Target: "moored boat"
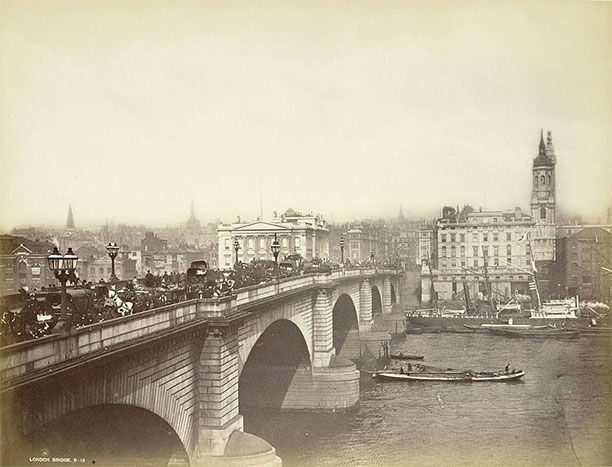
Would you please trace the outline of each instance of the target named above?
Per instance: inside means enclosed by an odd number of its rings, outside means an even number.
[[[505,329],[493,330],[493,332],[498,333],[512,337],[525,337],[548,338],[575,338],[579,336],[580,332],[575,329],[562,329],[549,328],[545,329],[526,329],[522,330],[514,329]]]
[[[375,372],[372,376],[383,380],[406,381],[463,382],[505,382],[518,380],[526,375],[524,370],[518,369],[507,370],[503,370],[491,372],[481,372],[448,370],[434,371],[429,370],[409,372],[385,371]]]
[[[390,358],[397,360],[423,360],[424,356],[420,355],[408,354],[404,354],[401,352],[398,354],[390,354]]]
[[[471,382],[470,377],[465,373],[440,373],[436,374],[428,373],[407,373],[385,372],[376,372],[372,376],[381,379],[402,381],[439,381],[462,382]]]

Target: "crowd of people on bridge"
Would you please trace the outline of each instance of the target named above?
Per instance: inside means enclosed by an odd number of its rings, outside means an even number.
[[[70,326],[76,328],[149,310],[193,299],[220,298],[231,295],[238,289],[267,283],[293,276],[314,273],[328,273],[341,266],[325,260],[304,261],[300,258],[290,258],[277,264],[273,261],[255,260],[250,263],[237,263],[233,270],[226,271],[211,269],[200,271],[191,269],[186,273],[154,274],[148,271],[144,278],[113,283],[101,281],[95,284],[74,278],[67,292],[67,309]],[[59,287],[51,286],[36,290],[21,289],[19,299],[0,301],[0,346],[42,337],[52,333],[61,316],[61,291]],[[396,267],[394,263],[376,263],[370,261],[356,264],[345,263],[351,267]]]

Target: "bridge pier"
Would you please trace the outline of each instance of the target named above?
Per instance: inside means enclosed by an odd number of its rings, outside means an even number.
[[[388,276],[383,279],[382,290],[382,298],[381,296],[382,304],[382,310],[383,314],[385,313],[389,313],[392,311],[391,288],[391,282]]]
[[[333,343],[333,287],[321,287],[317,290],[315,300],[313,312],[313,367],[328,367],[332,356],[336,355]]]
[[[274,448],[261,439],[243,432],[243,417],[239,413],[239,372],[238,335],[235,329],[228,327],[222,329],[213,327],[206,338],[197,367],[196,390],[196,402],[197,406],[195,424],[195,445],[190,457],[191,465],[246,465],[281,465],[282,461],[276,456]]]
[[[360,308],[359,313],[360,317],[359,324],[359,332],[367,332],[371,330],[373,318],[372,317],[372,285],[370,279],[366,279],[360,284],[359,295],[359,306]]]

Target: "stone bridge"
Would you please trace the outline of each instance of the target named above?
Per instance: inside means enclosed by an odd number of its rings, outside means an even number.
[[[327,274],[302,276],[238,290],[234,295],[218,299],[196,299],[79,328],[68,335],[54,335],[1,348],[2,440],[4,462],[20,464],[40,448],[36,443],[44,433],[56,431],[66,421],[89,409],[90,425],[95,426],[96,418],[118,413],[126,416],[135,408],[166,425],[180,442],[180,457],[192,465],[217,463],[227,465],[274,465],[281,462],[271,445],[243,431],[243,409],[250,407],[310,410],[338,410],[354,406],[359,400],[359,374],[352,360],[367,352],[379,353],[389,334],[371,332],[374,315],[389,313],[398,298],[400,273],[390,270],[338,270]]]

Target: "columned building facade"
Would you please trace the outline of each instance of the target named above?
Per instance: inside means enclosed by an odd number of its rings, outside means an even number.
[[[324,259],[329,259],[329,233],[324,220],[317,216],[292,213],[291,214],[274,217],[272,221],[259,221],[243,223],[223,224],[218,227],[218,267],[222,269],[230,269],[234,266],[236,254],[233,241],[238,240],[238,261],[246,263],[256,260],[274,260],[271,248],[275,235],[280,245],[279,261],[288,255],[298,254],[308,261],[315,258]]]

